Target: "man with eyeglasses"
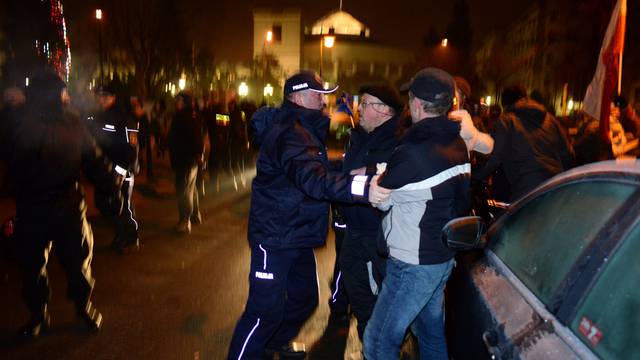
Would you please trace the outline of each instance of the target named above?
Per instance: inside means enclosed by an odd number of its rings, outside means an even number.
[[[377,187],[377,177],[345,174],[331,169],[324,144],[330,121],[323,111],[325,106],[324,95],[337,89],[324,89],[322,79],[313,72],[303,71],[287,79],[284,86],[284,101],[280,108],[264,107],[255,113],[251,122],[256,134],[254,139],[260,146],[256,167],[257,173],[253,181],[248,234],[251,252],[248,300],[244,312],[236,326],[228,355],[229,359],[261,359],[266,355],[272,356],[278,354],[279,358],[305,358],[306,352],[289,343],[318,305],[318,284],[313,247],[322,246],[326,240],[330,201],[350,203],[376,203],[386,200],[390,191]]]
[[[384,272],[385,258],[378,252],[377,239],[382,217],[380,211],[366,204],[350,204],[340,206],[339,211],[345,221],[346,230],[338,262],[349,298],[352,312],[357,320],[358,336],[362,339],[365,328],[373,310]],[[358,107],[359,125],[351,131],[351,137],[346,149],[342,166],[345,174],[360,169],[366,169],[366,175],[376,175],[378,163],[386,163],[399,142],[399,135],[405,121],[404,105],[397,91],[385,84],[363,85],[359,90],[361,101]]]

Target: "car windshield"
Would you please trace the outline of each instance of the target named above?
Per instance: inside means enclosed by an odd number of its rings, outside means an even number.
[[[602,359],[640,359],[640,346],[638,346],[638,334],[640,334],[640,322],[638,318],[640,311],[640,287],[638,283],[640,276],[640,262],[637,257],[640,252],[640,224],[638,224],[611,258],[584,302],[578,310],[570,328]]]
[[[542,302],[548,305],[553,295],[572,267],[577,259],[603,226],[637,188],[635,185],[602,180],[600,181],[580,182],[564,185],[545,193],[530,201],[506,219],[505,223],[491,239],[491,249]]]

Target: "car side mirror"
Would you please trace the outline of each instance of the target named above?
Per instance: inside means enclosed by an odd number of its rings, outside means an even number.
[[[478,216],[469,216],[452,219],[442,228],[442,240],[445,246],[452,250],[460,251],[461,250],[469,250],[479,248],[483,248],[486,244],[485,237],[483,236],[485,228],[485,224],[482,218]]]

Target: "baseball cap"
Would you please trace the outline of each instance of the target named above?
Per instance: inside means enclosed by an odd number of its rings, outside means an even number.
[[[397,91],[390,86],[385,84],[368,84],[360,87],[358,92],[361,94],[368,94],[373,96],[381,100],[385,104],[392,108],[398,113],[404,108],[404,104],[399,95]]]
[[[455,83],[453,77],[448,73],[443,70],[436,68],[426,68],[421,70],[408,82],[401,86],[400,91],[410,91],[414,96],[426,101],[446,106],[452,103],[455,90]]]
[[[337,85],[331,89],[324,89],[322,80],[319,75],[314,72],[308,71],[302,71],[286,79],[284,87],[284,95],[285,97],[292,93],[305,90],[310,90],[321,93],[332,93],[338,89]]]

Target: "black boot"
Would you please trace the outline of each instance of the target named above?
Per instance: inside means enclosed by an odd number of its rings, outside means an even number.
[[[34,339],[38,337],[41,333],[49,328],[50,324],[50,318],[48,312],[45,307],[42,312],[32,314],[30,320],[19,330],[19,334],[21,338],[28,339]]]
[[[141,246],[139,238],[136,237],[135,239],[129,242],[124,243],[118,252],[122,255],[131,254],[129,253],[137,252],[141,250]]]
[[[278,354],[280,359],[306,359],[306,353],[304,344],[300,343],[293,343],[289,344],[283,346],[279,348],[269,348],[265,349],[265,354],[271,356]]]
[[[103,318],[100,312],[95,308],[91,302],[87,302],[86,306],[77,308],[77,313],[79,317],[83,320],[87,327],[89,331],[94,332],[99,331],[101,327],[103,322]]]

